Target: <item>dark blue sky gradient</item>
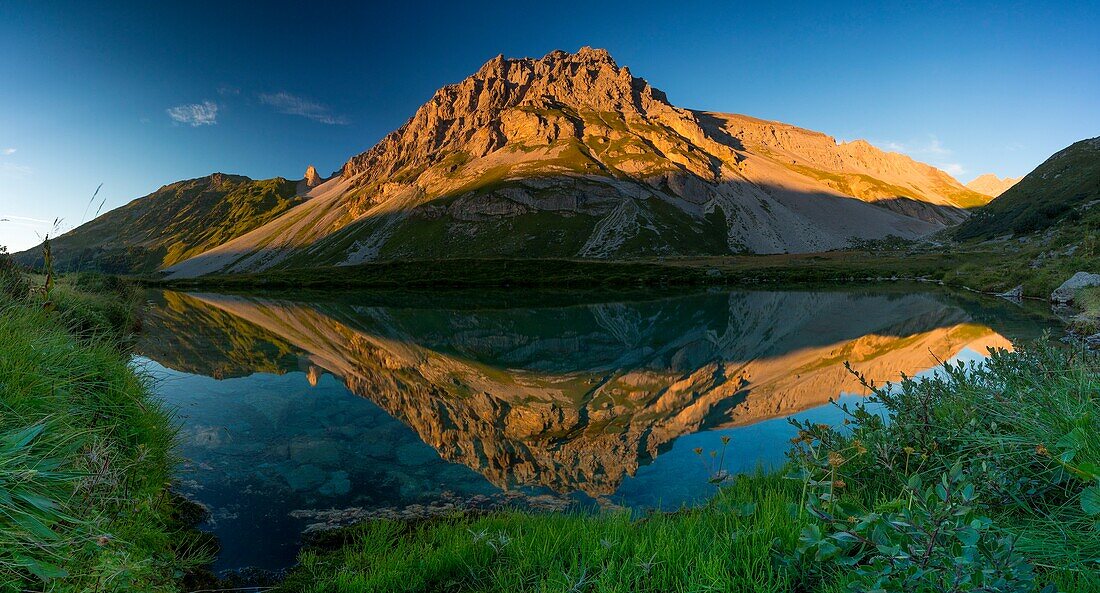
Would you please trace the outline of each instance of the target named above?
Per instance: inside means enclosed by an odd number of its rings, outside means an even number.
[[[404,122],[439,86],[463,79],[494,55],[539,57],[556,48],[603,47],[683,107],[750,114],[823,131],[843,140],[863,138],[945,168],[965,181],[985,172],[1021,176],[1064,145],[1100,132],[1100,3],[892,3],[887,7],[857,3],[634,2],[448,3],[403,2],[390,5],[222,2],[178,3],[3,2],[0,6],[0,219],[0,245],[28,248],[48,226],[36,221],[64,217],[66,229],[80,223],[86,202],[101,181],[109,209],[175,180],[224,171],[260,178],[280,175],[296,179],[310,162],[327,174]],[[173,122],[166,109],[208,101],[217,105],[216,124],[195,126]],[[283,92],[314,103],[314,118],[280,113],[260,97]]]

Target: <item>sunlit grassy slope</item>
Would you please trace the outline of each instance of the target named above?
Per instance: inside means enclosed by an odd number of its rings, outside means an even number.
[[[112,273],[142,273],[159,269],[200,253],[245,233],[269,221],[301,201],[296,196],[296,183],[281,178],[254,180],[242,176],[215,174],[206,177],[173,183],[117,209],[108,212],[53,240],[55,264],[58,270],[97,270]],[[16,255],[20,262],[37,267],[41,265],[40,249],[35,249]]]

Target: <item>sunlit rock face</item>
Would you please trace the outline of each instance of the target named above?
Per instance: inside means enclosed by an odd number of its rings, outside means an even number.
[[[306,370],[311,385],[326,371],[342,379],[350,390],[371,400],[411,428],[446,459],[468,465],[499,486],[542,485],[560,492],[583,491],[595,497],[612,494],[622,480],[685,434],[758,422],[824,404],[842,393],[861,393],[862,386],[843,364],[879,383],[923,371],[968,349],[1011,348],[1011,342],[961,308],[926,294],[863,295],[837,292],[719,292],[652,301],[587,303],[550,308],[477,309],[312,303],[211,294],[166,293],[151,315],[149,341],[162,343],[161,352],[188,353],[195,358],[183,362],[165,357],[162,363],[206,374],[237,374],[256,369]],[[256,352],[270,352],[270,360],[257,361]],[[218,361],[204,372],[204,360]]]
[[[176,277],[399,259],[474,256],[615,258],[661,255],[809,252],[845,247],[853,238],[918,237],[962,221],[970,208],[989,201],[990,197],[968,189],[943,171],[900,154],[881,150],[864,141],[841,142],[823,133],[746,116],[693,110],[677,106],[662,92],[600,49],[582,48],[576,52],[554,51],[540,58],[493,58],[466,79],[442,87],[401,126],[364,152],[350,158],[333,178],[310,188],[308,202],[259,229],[168,269]]]

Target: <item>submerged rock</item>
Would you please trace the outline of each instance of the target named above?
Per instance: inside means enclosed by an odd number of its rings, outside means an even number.
[[[308,464],[295,468],[291,468],[282,475],[291,489],[301,492],[315,489],[323,484],[327,477],[325,472],[315,465]]]
[[[319,488],[319,493],[326,496],[343,496],[348,494],[351,490],[351,483],[348,472],[344,471],[336,471],[331,474],[328,481]]]

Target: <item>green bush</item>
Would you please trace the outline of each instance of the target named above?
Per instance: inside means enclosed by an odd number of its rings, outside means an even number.
[[[1042,568],[1040,580],[1069,591],[1100,591],[1100,420],[1100,360],[1085,353],[1043,346],[1020,352],[997,352],[981,365],[950,365],[936,376],[880,388],[868,384],[885,412],[876,414],[861,404],[850,410],[847,429],[802,423],[793,457],[808,487],[811,511],[824,522],[821,534],[810,533],[802,548],[845,566],[859,566],[857,588],[873,582],[882,590],[949,591],[1017,591],[1030,582],[1030,569],[1018,561],[1022,557]],[[895,546],[904,551],[916,543],[922,544],[921,568],[960,558],[968,563],[953,587],[916,587],[909,579],[913,552],[895,553]],[[1004,577],[1001,585],[979,587],[982,578]],[[920,484],[938,484],[933,490],[938,502]],[[939,536],[929,538],[926,526],[935,526]]]

